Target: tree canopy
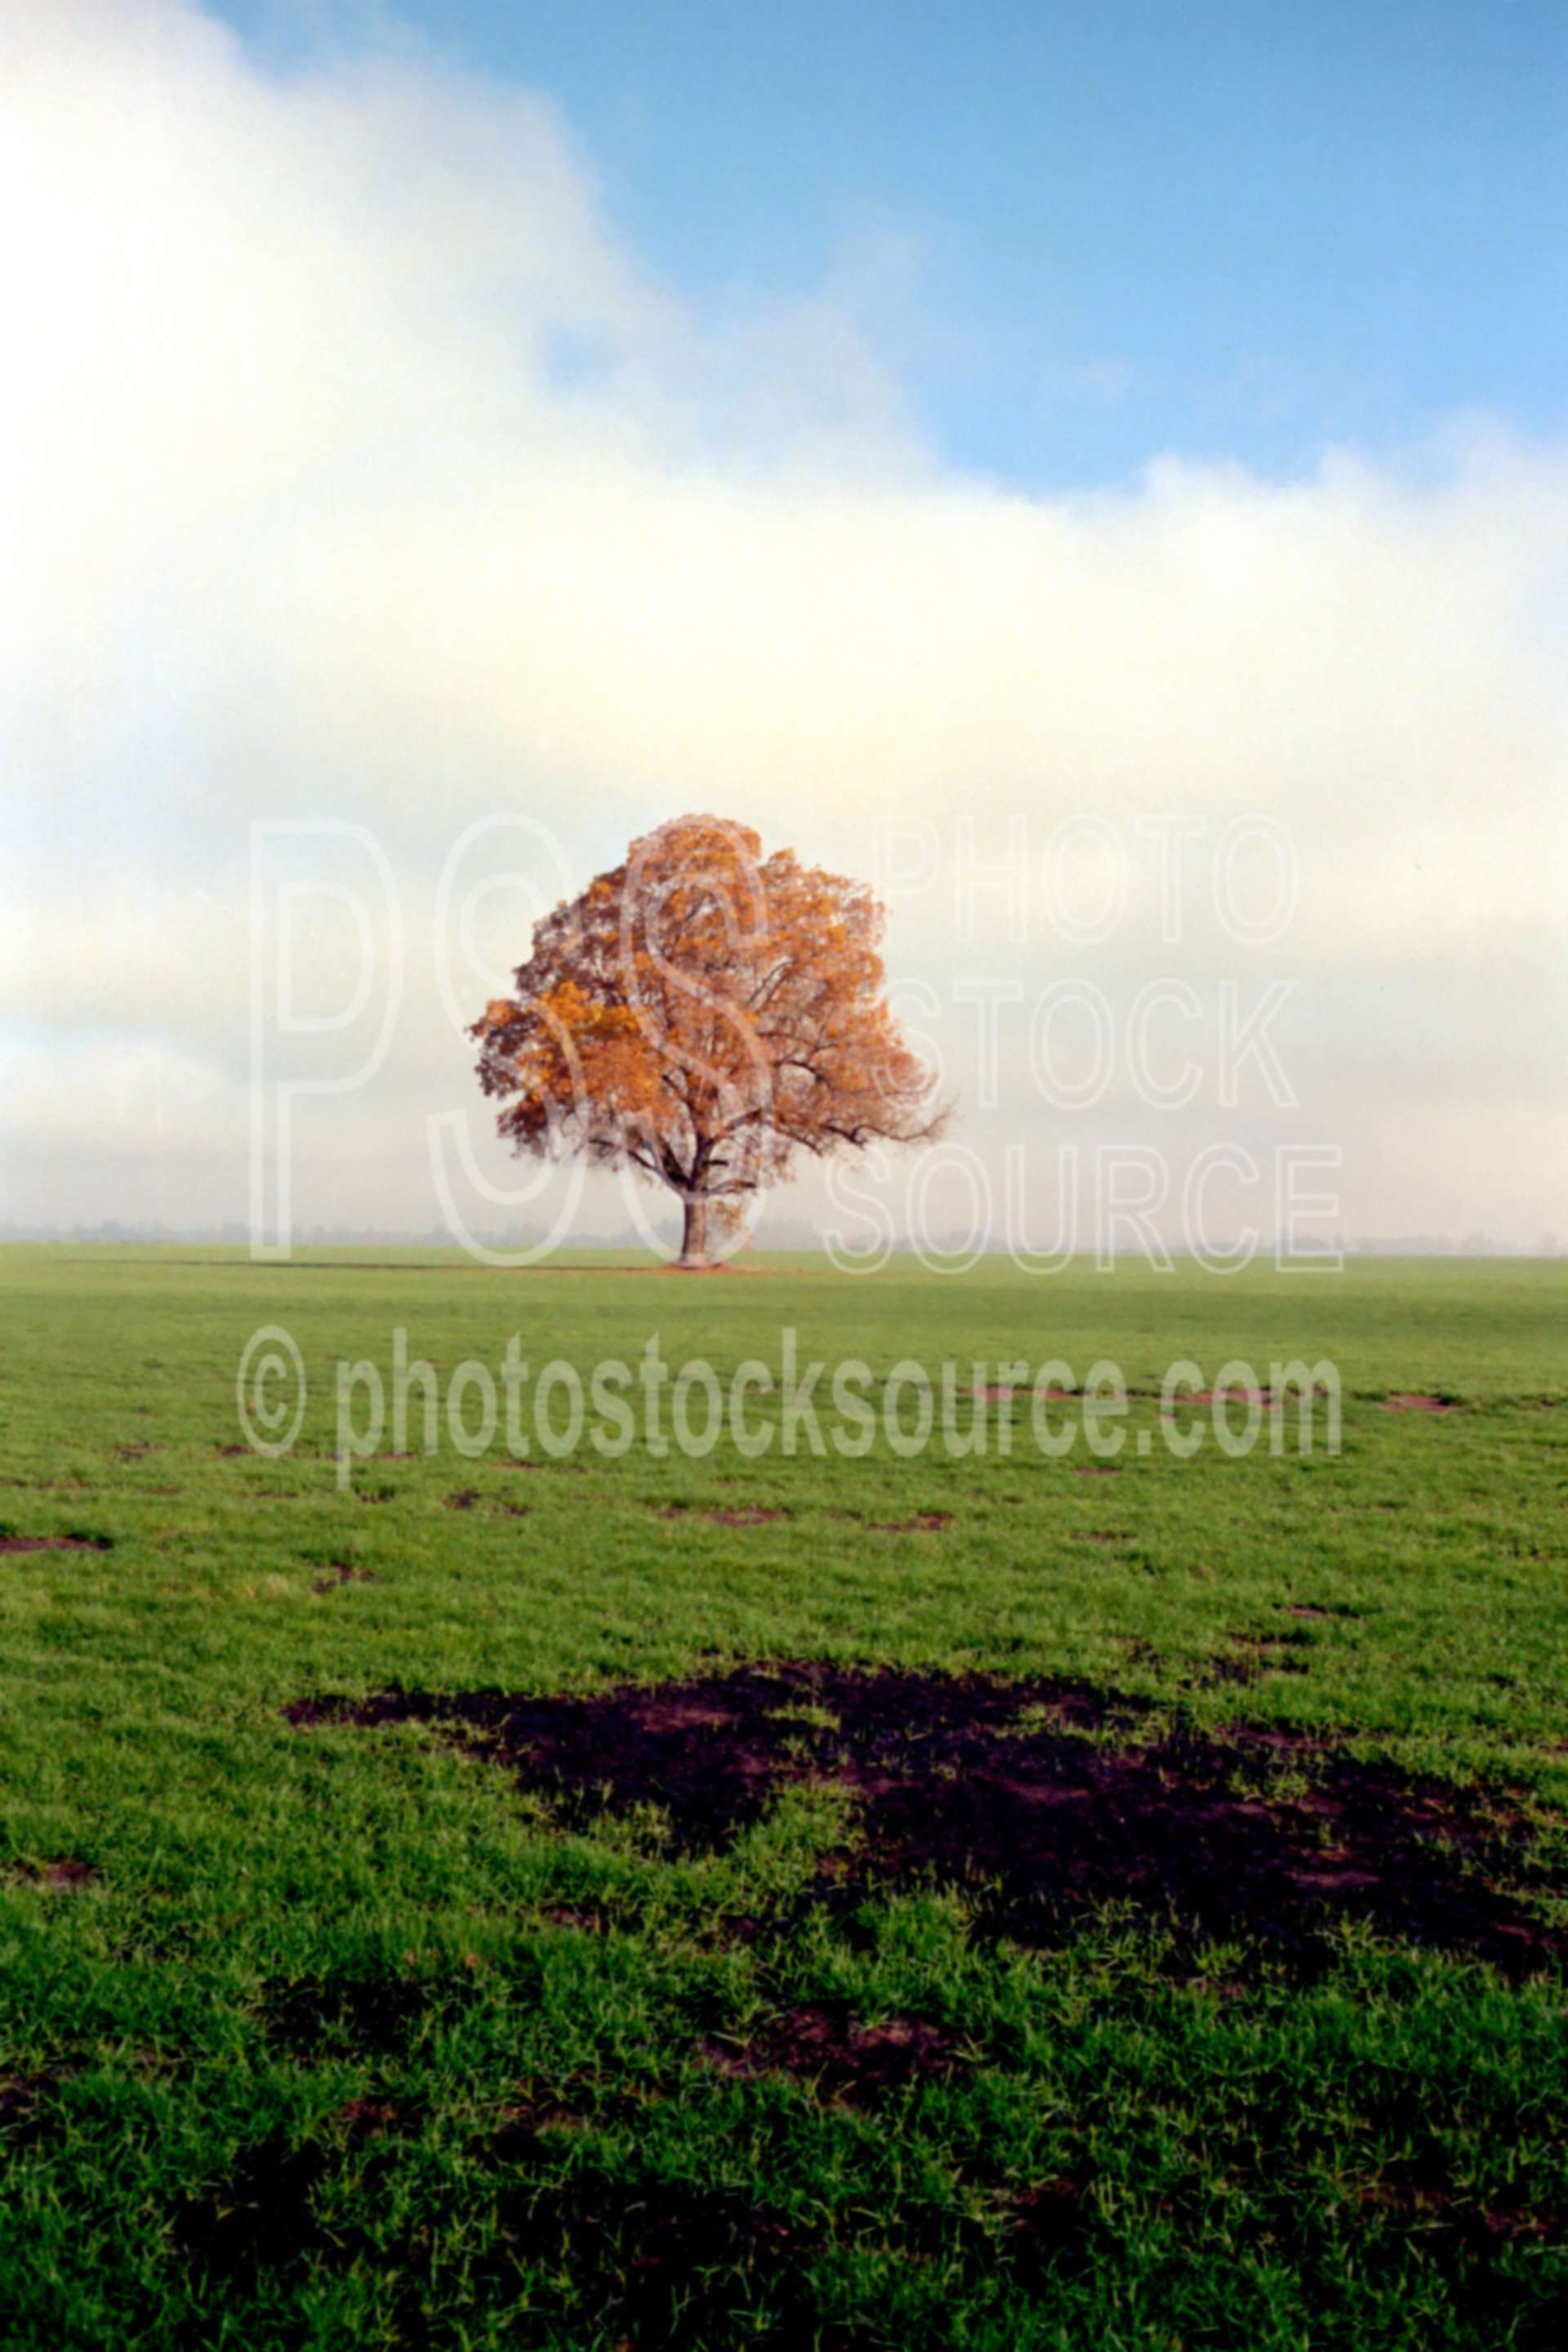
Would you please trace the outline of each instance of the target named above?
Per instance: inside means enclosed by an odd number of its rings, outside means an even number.
[[[819,1160],[880,1142],[909,1143],[933,1136],[945,1115],[932,1102],[932,1074],[904,1043],[884,994],[883,909],[867,886],[801,863],[787,848],[763,857],[756,832],[710,815],[677,818],[632,844],[624,863],[540,922],[510,998],[493,1000],[474,1027],[482,1089],[503,1102],[497,1126],[522,1151],[542,1154],[579,1148],[603,1166],[628,1167],[675,1192],[684,1203],[683,1264],[707,1261],[711,1212],[721,1223],[742,1217],[747,1198],[787,1175],[799,1151]]]

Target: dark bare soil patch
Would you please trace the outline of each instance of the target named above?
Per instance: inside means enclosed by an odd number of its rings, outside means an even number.
[[[574,1928],[588,1933],[600,1934],[608,1933],[613,1924],[608,1913],[602,1909],[584,1906],[566,1904],[541,1906],[539,1916],[553,1926]]]
[[[1094,2249],[1094,2221],[1080,2181],[1065,2174],[1039,2183],[1015,2200],[1008,2223],[1006,2242],[1010,2261],[1022,2284],[1034,2291],[1047,2287],[1052,2276],[1079,2277],[1090,2266]]]
[[[382,1580],[375,1571],[363,1563],[339,1559],[329,1561],[312,1580],[313,1591],[321,1595],[351,1584],[368,1584]]]
[[[646,2123],[649,2102],[664,2095],[646,2083],[618,2075],[609,2078],[576,2072],[546,2085],[530,2080],[515,2086],[491,2130],[470,2142],[470,2151],[479,2163],[528,2163],[556,2160],[572,2138],[612,2124]]]
[[[1183,1405],[1211,1405],[1216,1402],[1255,1404],[1275,1411],[1284,1403],[1284,1398],[1265,1388],[1233,1386],[1221,1389],[1184,1391],[1173,1400],[1162,1400],[1161,1412],[1168,1417]]]
[[[1446,1413],[1458,1410],[1456,1402],[1435,1394],[1407,1392],[1390,1395],[1385,1401],[1386,1410],[1401,1411],[1436,1414]]]
[[[592,2339],[637,2347],[813,2346],[824,2352],[849,2352],[858,2339],[842,2329],[824,2326],[801,2266],[819,2240],[775,2209],[732,2191],[673,2181],[606,2179],[519,2191],[500,2209],[500,2237],[517,2263],[544,2261],[554,2277],[570,2284],[570,2311],[584,2324],[594,2322]]]
[[[1149,1704],[1086,1685],[789,1663],[584,1696],[389,1691],[361,1702],[311,1699],[288,1710],[294,1723],[423,1721],[500,1763],[572,1828],[588,1828],[599,1813],[661,1808],[676,1851],[723,1850],[793,1781],[835,1782],[855,1797],[858,1840],[826,1863],[810,1900],[848,1913],[873,1893],[943,1884],[970,1895],[975,1931],[1042,1946],[1061,1940],[1101,1906],[1125,1906],[1170,1927],[1183,1945],[1240,1939],[1300,1977],[1328,1966],[1335,1927],[1359,1920],[1384,1936],[1485,1958],[1512,1977],[1562,1959],[1568,1944],[1515,1889],[1568,1891],[1537,1858],[1527,1822],[1500,1817],[1498,1792],[1458,1788],[1355,1758],[1321,1736],[1236,1726],[1222,1734],[1148,1726]],[[1237,1680],[1289,1655],[1287,1635],[1243,1650]]]
[[[1390,2163],[1353,2192],[1342,2213],[1373,2261],[1395,2245],[1419,2248],[1424,2267],[1442,2277],[1457,2314],[1486,2330],[1485,2341],[1517,2343],[1538,2352],[1561,2342],[1562,2305],[1543,2306],[1529,2290],[1529,2265],[1568,2236],[1568,2215],[1556,2206],[1521,2202],[1519,2182],[1510,2194],[1484,2198],[1457,2183],[1445,2152],[1430,2146]]]
[[[336,2052],[382,2056],[403,2052],[429,2001],[426,1989],[412,1979],[372,1977],[298,1980],[279,1990],[265,2004],[262,2020],[269,2042],[293,2053],[322,2055]]]
[[[19,1555],[50,1551],[101,1551],[112,1549],[112,1538],[103,1536],[66,1535],[51,1537],[6,1535],[0,1537],[0,1555]]]
[[[675,1845],[692,1852],[723,1850],[757,1820],[786,1780],[839,1778],[853,1760],[870,1770],[883,1754],[893,1768],[958,1722],[1002,1728],[1030,1701],[1060,1706],[1077,1721],[1098,1727],[1108,1716],[1107,1696],[1083,1686],[784,1663],[660,1685],[631,1685],[587,1696],[531,1696],[489,1689],[448,1695],[393,1690],[357,1702],[330,1698],[299,1701],[284,1711],[298,1727],[343,1719],[366,1727],[402,1721],[429,1722],[509,1767],[524,1788],[552,1797],[570,1827],[586,1827],[602,1810],[623,1813],[654,1802],[667,1811]],[[829,1709],[838,1719],[833,1729],[801,1720],[802,1707]]]
[[[585,2128],[582,2118],[562,2105],[527,2103],[504,2117],[489,2144],[489,2154],[503,2163],[536,2164],[547,2160],[552,2154],[551,2137],[575,2134]]]
[[[1514,2200],[1484,2201],[1456,2189],[1444,2167],[1418,2158],[1395,2159],[1360,2189],[1355,2200],[1362,2212],[1418,2226],[1430,2245],[1446,2239],[1451,2251],[1474,2259],[1513,2242],[1540,2242],[1568,2232],[1568,2213],[1526,2208]]]
[[[455,1512],[468,1512],[479,1507],[484,1507],[495,1514],[516,1517],[528,1517],[530,1507],[499,1496],[488,1496],[479,1489],[454,1490],[443,1498],[443,1507]]]
[[[1050,1402],[1070,1402],[1079,1391],[1050,1384],[1035,1388],[993,1383],[973,1386],[969,1393],[976,1402],[1010,1402],[1017,1399],[1037,1397]]]
[[[199,2195],[188,2194],[174,2217],[174,2242],[187,2259],[221,2283],[242,2291],[253,2285],[261,2269],[279,2270],[299,2263],[319,2245],[321,2235],[313,2207],[314,2193],[327,2168],[327,2150],[317,2143],[293,2147],[279,2131],[241,2152],[227,2180]]]
[[[595,2118],[593,2098],[581,2094],[581,2086],[573,2084],[561,2094],[523,2087],[502,2113],[496,2129],[475,2152],[505,2164],[538,2164],[560,2153],[563,2141],[590,2128]]]
[[[658,1516],[672,1520],[700,1518],[711,1524],[732,1528],[768,1524],[785,1518],[789,1514],[779,1508],[759,1507],[735,1507],[712,1509],[700,1508],[685,1504],[672,1504],[661,1507]]]
[[[37,2070],[0,2080],[0,2148],[16,2150],[35,2145],[44,2136],[45,2121],[39,2104],[58,2087],[59,2077],[50,2070]]]
[[[1226,1637],[1232,1645],[1228,1652],[1216,1654],[1189,1677],[1189,1686],[1197,1690],[1228,1684],[1245,1686],[1256,1682],[1263,1673],[1301,1674],[1307,1671],[1305,1659],[1297,1654],[1301,1647],[1310,1643],[1314,1637],[1301,1625],[1272,1633],[1231,1634]]]
[[[390,2273],[399,2343],[426,2344],[431,2294],[484,2310],[528,2282],[530,2320],[563,2324],[573,2341],[678,2352],[742,2343],[775,2351],[868,2352],[892,2340],[884,2333],[829,2319],[811,2272],[815,2257],[867,2241],[848,2208],[828,2223],[803,2220],[741,2190],[645,2173],[601,2173],[583,2140],[599,2115],[569,2084],[561,2095],[526,2088],[488,2137],[473,2143],[462,2216],[471,2233],[459,2274],[431,2275],[429,2227],[393,2219],[388,2144],[425,2121],[412,2102],[356,2100],[328,2119],[328,2137],[295,2146],[280,2129],[238,2151],[226,2178],[177,2198],[171,2215],[175,2249],[208,2286],[232,2297],[273,2296],[310,2265]],[[1416,2161],[1392,2165],[1350,2193],[1337,2216],[1306,2219],[1283,2189],[1268,2220],[1274,2238],[1294,2247],[1352,2231],[1358,2247],[1415,2253],[1443,2279],[1451,2305],[1495,2330],[1480,2339],[1542,2347],[1557,2341],[1549,2326],[1513,2333],[1510,2322],[1548,2316],[1507,2261],[1545,2250],[1562,2236],[1562,2213],[1507,2200],[1485,2203],[1457,2189],[1446,2166]],[[1029,2295],[1050,2295],[1063,2282],[1087,2276],[1116,2242],[1094,2195],[1095,2173],[1088,2163],[1011,2194],[991,2227],[907,2200],[898,2223],[913,2260],[941,2258],[964,2274],[1006,2275]],[[342,2212],[342,2190],[352,2185],[363,2220]]]
[[[779,2072],[808,2081],[825,2098],[854,2101],[951,2073],[958,2061],[952,2038],[933,2023],[915,2018],[895,2017],[871,2025],[858,2021],[840,2005],[806,2005],[791,2009],[746,2037],[715,2037],[705,2043],[704,2055],[723,2073],[745,2079]]]
[[[341,2133],[345,2146],[355,2149],[372,2141],[409,2137],[422,2130],[428,2117],[428,2107],[421,2098],[361,2097],[348,2101],[328,2119],[330,2128]]]
[[[883,2333],[827,2317],[810,2273],[811,2260],[837,2238],[741,2190],[683,2180],[577,2170],[562,2179],[558,2164],[584,2120],[569,2106],[527,2101],[484,2150],[494,2170],[475,2177],[473,2214],[489,2241],[463,2265],[463,2303],[483,2306],[530,2275],[530,2313],[573,2327],[575,2340],[626,2347],[626,2352],[687,2352],[740,2343],[774,2352],[871,2352],[889,2340]],[[325,2212],[344,2161],[374,2164],[384,2126],[373,2115],[366,2131],[352,2126],[346,2149],[315,2141],[294,2147],[280,2130],[238,2151],[227,2178],[178,2199],[172,2218],[175,2249],[209,2287],[243,2299],[264,2292],[263,2279],[295,2281],[310,2263],[416,2265],[416,2279],[395,2291],[409,2344],[427,2341],[417,2272],[426,2242],[371,2239],[359,2222],[330,2222]],[[1016,2200],[998,2245],[986,2232],[968,2231],[963,2249],[970,2260],[1002,2264],[1027,2288],[1083,2269],[1092,2254],[1095,2229],[1077,2182],[1050,2181]],[[952,2220],[943,2218],[918,2251],[954,2252]]]
[[[897,1534],[913,1532],[939,1532],[952,1522],[952,1513],[944,1511],[925,1511],[900,1519],[864,1522],[867,1527],[875,1531]]]
[[[18,1882],[58,1890],[79,1891],[96,1881],[98,1874],[90,1865],[79,1858],[64,1857],[43,1862],[19,1861],[7,1866],[5,1874]]]

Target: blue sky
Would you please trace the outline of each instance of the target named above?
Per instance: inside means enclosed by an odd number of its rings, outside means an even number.
[[[1275,477],[1305,473],[1330,441],[1394,459],[1447,418],[1482,410],[1531,435],[1562,426],[1568,378],[1568,10],[1531,0],[1321,0],[1300,6],[1051,0],[1040,6],[740,0],[592,0],[571,8],[510,0],[413,0],[391,14],[351,0],[226,0],[216,12],[280,70],[405,35],[477,75],[541,89],[559,103],[601,180],[612,221],[644,263],[699,303],[848,290],[938,451],[951,464],[1041,489],[1124,482],[1155,453],[1229,458]]]
[[[331,841],[360,843],[353,920],[301,934],[301,1005],[341,1006],[368,935],[383,1007],[408,980],[377,1082],[300,1122],[300,1215],[425,1229],[439,1213],[427,1122],[458,1118],[493,1202],[515,1179],[473,1087],[468,1023],[521,961],[536,915],[679,810],[712,809],[879,890],[904,1010],[968,1109],[946,1181],[960,1218],[979,1170],[998,1215],[1017,1148],[1050,1220],[1057,1149],[1152,1150],[1184,1220],[1191,1170],[1218,1139],[1252,1156],[1258,1196],[1224,1208],[1225,1230],[1279,1230],[1273,1157],[1300,1143],[1341,1153],[1336,1231],[1560,1234],[1568,1154],[1564,617],[1568,613],[1568,435],[1561,363],[1568,14],[1522,6],[950,8],[463,5],[402,19],[357,1],[166,0],[5,0],[0,6],[0,210],[28,222],[9,285],[0,458],[11,592],[0,627],[0,734],[11,751],[0,925],[0,1220],[244,1216],[253,1110],[251,828],[311,845],[336,905]],[[1036,1066],[1037,1016],[1060,982],[1094,991],[1115,1045],[1103,1097],[1064,1108]],[[1237,841],[1285,860],[1289,932],[1260,946],[1228,913]],[[1131,1024],[1155,1001],[1163,1067],[1202,1073],[1186,1105],[1139,1089]],[[1224,1057],[1243,1001],[1278,1024],[1237,1088]],[[1177,926],[1152,842],[1186,843]],[[1111,907],[1109,930],[1063,912],[1075,887]],[[991,1076],[976,1020],[1000,1007]]]

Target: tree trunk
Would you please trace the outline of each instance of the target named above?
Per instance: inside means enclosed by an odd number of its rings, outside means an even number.
[[[689,1196],[685,1199],[682,1246],[679,1263],[682,1265],[702,1265],[708,1264],[707,1243],[708,1200],[704,1197]]]

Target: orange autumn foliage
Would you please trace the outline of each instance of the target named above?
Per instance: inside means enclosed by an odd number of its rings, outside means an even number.
[[[881,1141],[905,1143],[933,1137],[945,1114],[931,1103],[931,1073],[904,1044],[883,995],[882,908],[866,887],[801,863],[786,849],[763,858],[756,833],[709,815],[674,820],[631,845],[626,862],[539,923],[513,997],[493,1001],[474,1027],[482,1089],[503,1103],[497,1126],[523,1152],[581,1149],[604,1166],[628,1166],[675,1192],[685,1204],[684,1263],[705,1258],[710,1226],[738,1223],[749,1197],[787,1175],[797,1151],[820,1159]]]

